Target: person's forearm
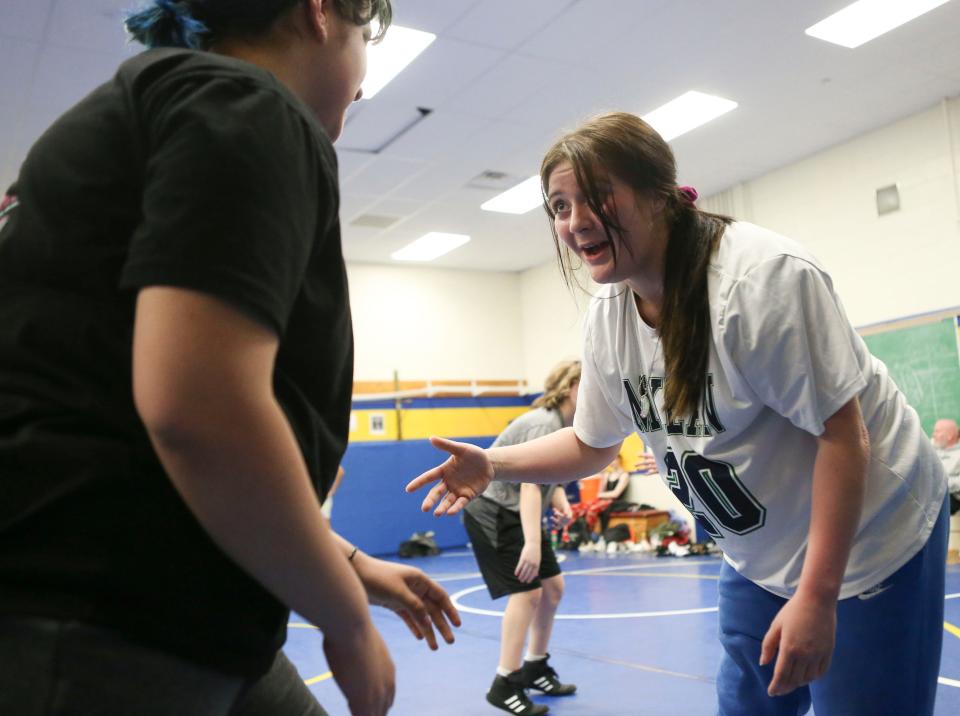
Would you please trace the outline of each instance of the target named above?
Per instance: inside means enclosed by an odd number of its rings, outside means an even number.
[[[345,473],[344,469],[340,466],[337,471],[335,479],[328,492],[324,500],[330,500],[338,490]]]
[[[328,637],[345,636],[370,620],[365,592],[323,516],[296,441],[283,412],[274,399],[227,403],[216,409],[207,404],[199,417],[185,416],[173,426],[153,426],[150,437],[169,476],[204,529],[232,559],[282,601],[321,629]]]
[[[848,430],[833,437],[820,437],[814,468],[810,525],[807,551],[797,592],[824,601],[837,600],[862,510],[869,458],[869,443],[866,434]]]
[[[566,512],[570,510],[570,504],[565,491],[565,490],[561,484],[552,490],[551,499],[551,506],[556,509],[562,512]]]
[[[610,462],[620,449],[620,443],[606,448],[594,448],[580,441],[573,429],[567,427],[531,441],[511,446],[490,448],[487,452],[495,472],[494,479],[511,482],[562,483],[597,473]]]
[[[540,487],[534,484],[525,483],[520,485],[520,504],[519,502],[521,525],[525,544],[540,545],[541,541],[542,494]]]

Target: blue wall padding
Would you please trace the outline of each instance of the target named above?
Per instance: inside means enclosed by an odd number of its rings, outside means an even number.
[[[436,449],[426,440],[350,443],[342,463],[345,471],[345,477],[334,498],[332,525],[337,532],[365,552],[375,555],[396,554],[400,543],[416,532],[433,530],[439,548],[463,547],[469,541],[459,516],[438,518],[420,511],[420,505],[429,487],[410,495],[404,492],[404,486],[416,476],[446,459],[446,454]],[[493,441],[492,437],[459,439],[483,447],[488,447]]]

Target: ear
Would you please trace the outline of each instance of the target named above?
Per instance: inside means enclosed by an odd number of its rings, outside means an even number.
[[[666,204],[666,200],[663,196],[656,195],[651,198],[650,203],[650,209],[653,214],[659,214],[663,212],[665,208]]]
[[[303,6],[307,16],[307,24],[316,39],[324,42],[328,39],[330,31],[330,14],[333,10],[332,7],[333,3],[332,0],[306,0]]]

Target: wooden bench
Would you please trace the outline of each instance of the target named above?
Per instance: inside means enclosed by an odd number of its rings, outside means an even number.
[[[651,529],[670,520],[670,512],[661,510],[641,510],[629,512],[614,512],[610,514],[608,528],[621,524],[626,524],[629,528],[632,541],[638,542],[648,538]]]

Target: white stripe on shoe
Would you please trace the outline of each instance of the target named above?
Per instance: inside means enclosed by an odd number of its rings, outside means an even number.
[[[524,705],[518,696],[514,695],[506,699],[504,702],[508,709],[509,709],[515,713],[519,713],[525,709]]]

